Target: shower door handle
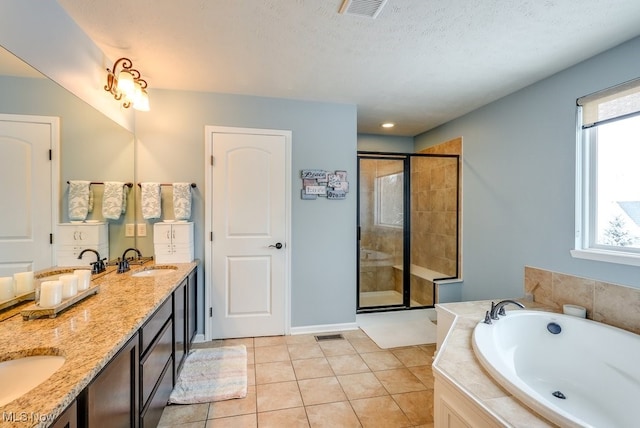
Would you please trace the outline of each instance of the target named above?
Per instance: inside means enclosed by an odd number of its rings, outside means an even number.
[[[283,244],[279,242],[274,245],[270,245],[267,247],[272,248],[281,249],[283,246]]]

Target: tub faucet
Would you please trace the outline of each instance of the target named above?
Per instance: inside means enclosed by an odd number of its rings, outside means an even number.
[[[82,259],[82,256],[87,252],[91,252],[95,254],[96,256],[96,262],[91,262],[92,268],[92,274],[95,274],[100,273],[105,271],[106,269],[104,262],[99,253],[99,252],[93,249],[85,249],[79,253],[78,259]]]
[[[492,301],[492,306],[490,314],[490,318],[493,320],[499,319],[499,316],[503,316],[506,315],[504,308],[507,304],[512,304],[517,306],[521,308],[525,308],[524,305],[514,300],[507,299],[499,302],[499,303],[494,305]]]

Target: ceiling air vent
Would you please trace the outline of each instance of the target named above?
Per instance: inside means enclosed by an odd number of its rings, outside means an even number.
[[[349,14],[369,17],[376,18],[388,0],[344,0],[344,1],[338,13],[345,14]]]

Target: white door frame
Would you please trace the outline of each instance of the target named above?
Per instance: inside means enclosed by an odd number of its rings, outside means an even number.
[[[0,120],[7,121],[33,123],[44,123],[50,126],[50,147],[51,153],[50,190],[51,221],[50,228],[50,233],[53,235],[55,243],[60,207],[59,193],[60,183],[60,160],[61,156],[60,143],[60,118],[53,116],[30,115],[8,114],[0,114]],[[50,245],[50,256],[52,263],[51,267],[57,266],[57,257],[55,249],[55,244]]]
[[[291,328],[291,217],[292,202],[291,195],[291,170],[292,132],[288,130],[280,130],[216,126],[206,125],[205,130],[205,219],[204,235],[205,247],[204,278],[204,298],[205,302],[204,319],[204,337],[206,341],[212,340],[212,325],[213,319],[209,312],[212,307],[212,292],[211,288],[214,248],[211,238],[213,231],[213,204],[214,198],[212,182],[213,178],[213,133],[262,133],[270,135],[282,135],[285,139],[285,184],[285,213],[286,217],[285,238],[286,246],[282,249],[285,253],[284,298],[285,334],[289,336]]]

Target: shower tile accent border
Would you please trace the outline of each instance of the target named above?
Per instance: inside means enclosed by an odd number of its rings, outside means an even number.
[[[546,270],[525,265],[524,272],[524,293],[536,302],[549,306],[561,312],[563,304],[572,304],[582,306],[587,309],[587,318],[636,333],[640,335],[640,289],[621,285],[608,283]]]

